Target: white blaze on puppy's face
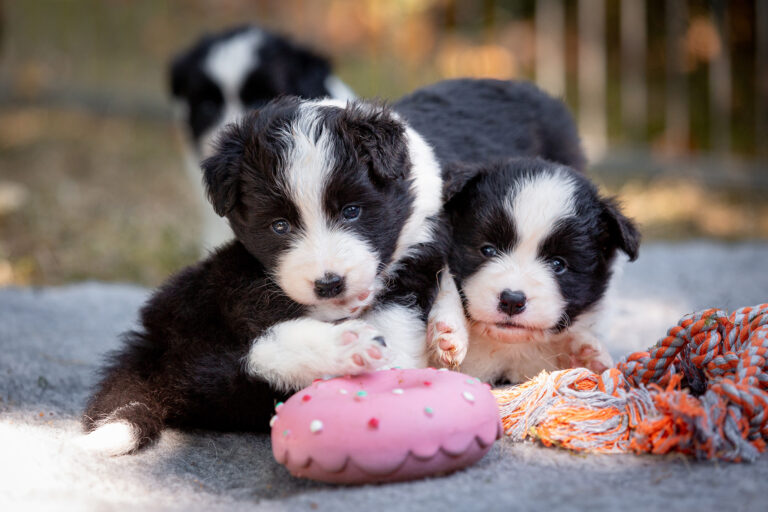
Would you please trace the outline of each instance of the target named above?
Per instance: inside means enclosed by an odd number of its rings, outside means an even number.
[[[331,219],[324,205],[324,197],[335,163],[332,151],[332,143],[326,130],[316,137],[317,118],[310,108],[302,110],[289,135],[292,142],[284,174],[284,194],[290,198],[298,211],[300,226],[296,227],[290,247],[278,257],[275,274],[279,285],[295,302],[314,307],[314,317],[324,320],[333,320],[358,315],[374,299],[379,258],[368,242],[342,225],[339,214]],[[343,292],[336,296],[324,298],[317,297],[314,283],[329,274],[335,274],[343,279]]]
[[[507,341],[522,341],[530,336],[530,330],[546,330],[554,328],[563,315],[566,303],[562,295],[550,262],[540,258],[540,247],[560,221],[575,214],[575,184],[564,174],[552,173],[527,177],[510,190],[504,205],[505,212],[511,220],[516,234],[516,241],[510,250],[499,249],[498,255],[492,258],[464,281],[463,289],[469,314],[473,320],[483,322],[486,333]],[[522,292],[525,296],[525,307],[520,313],[509,315],[499,310],[500,295],[506,290],[513,292]]]
[[[212,47],[203,66],[207,73],[218,86],[223,97],[222,111],[216,124],[210,127],[200,139],[200,158],[206,158],[212,155],[215,149],[215,142],[221,128],[237,119],[245,112],[246,108],[242,103],[239,92],[247,77],[259,65],[258,50],[265,36],[260,31],[252,29],[225,40]]]

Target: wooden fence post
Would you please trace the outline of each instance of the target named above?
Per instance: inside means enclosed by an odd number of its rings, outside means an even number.
[[[564,97],[566,91],[565,72],[565,10],[562,0],[538,0],[536,4],[535,21],[535,74],[538,85],[551,94],[558,97]]]
[[[579,0],[578,7],[579,52],[578,77],[579,99],[579,126],[589,160],[597,160],[603,156],[607,148],[606,119],[606,61],[605,38],[605,0]]]

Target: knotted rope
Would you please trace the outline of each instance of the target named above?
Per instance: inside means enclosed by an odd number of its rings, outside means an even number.
[[[766,449],[768,431],[768,303],[740,309],[729,316],[721,310],[711,309],[687,315],[648,351],[633,353],[600,375],[583,368],[541,373],[526,383],[494,391],[500,406],[504,430],[513,440],[537,439],[547,446],[558,446],[577,451],[655,453],[680,452],[700,459],[753,460]]]

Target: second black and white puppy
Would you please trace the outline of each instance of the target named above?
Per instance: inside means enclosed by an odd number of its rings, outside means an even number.
[[[489,382],[518,382],[533,377],[541,371],[584,366],[599,372],[613,363],[602,345],[599,319],[619,250],[633,260],[637,257],[640,236],[632,221],[624,216],[614,200],[600,196],[595,186],[581,173],[569,167],[540,159],[520,158],[482,166],[475,177],[445,206],[453,227],[453,246],[449,260],[463,298],[470,331],[468,352],[461,366],[462,371]]]
[[[284,36],[255,26],[247,25],[203,36],[197,42],[174,58],[170,67],[170,88],[177,105],[187,139],[186,166],[202,204],[204,214],[203,235],[203,248],[211,249],[232,238],[232,233],[224,220],[214,214],[204,197],[200,161],[214,154],[216,136],[224,126],[238,119],[250,109],[258,108],[280,95],[293,95],[309,99],[327,97],[345,100],[354,99],[355,95],[333,72],[330,60],[309,49],[295,43]]]
[[[126,335],[124,347],[114,355],[85,414],[85,445],[112,454],[128,453],[155,440],[165,427],[266,431],[274,402],[326,375],[354,374],[389,365],[415,367],[426,366],[430,348],[425,342],[427,316],[438,290],[437,277],[444,266],[448,240],[442,216],[443,193],[465,177],[462,173],[444,175],[441,162],[470,159],[478,155],[504,155],[512,148],[522,153],[556,146],[557,133],[541,130],[539,113],[550,112],[553,100],[528,84],[485,80],[457,80],[425,88],[389,108],[370,102],[311,101],[290,97],[274,100],[224,130],[214,155],[204,162],[206,188],[216,212],[228,219],[237,239],[172,278],[154,294],[141,312],[141,328]]]

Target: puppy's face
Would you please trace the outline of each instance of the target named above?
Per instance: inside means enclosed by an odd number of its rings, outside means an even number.
[[[216,154],[204,162],[205,178],[210,198],[218,214],[227,216],[237,237],[265,267],[267,271],[291,299],[312,309],[316,317],[332,320],[355,316],[372,301],[381,284],[379,277],[398,247],[400,233],[410,214],[413,200],[410,189],[410,162],[404,127],[381,108],[368,105],[345,108],[325,102],[301,102],[293,97],[273,102],[224,130]]]
[[[327,60],[278,36],[253,27],[243,27],[203,38],[193,47],[175,59],[171,67],[171,93],[182,105],[192,142],[200,157],[207,158],[213,154],[216,135],[223,126],[236,120],[248,110],[262,106],[275,97],[289,94],[312,98],[321,97],[330,93],[326,84],[330,78],[330,65]]]
[[[469,183],[448,205],[454,231],[454,246],[451,256],[451,266],[460,284],[468,316],[486,333],[502,341],[517,342],[543,338],[532,333],[557,332],[565,328],[602,298],[610,277],[610,265],[618,249],[635,259],[640,237],[632,223],[619,212],[612,201],[599,197],[594,186],[573,170],[536,159],[519,159],[491,167]]]

